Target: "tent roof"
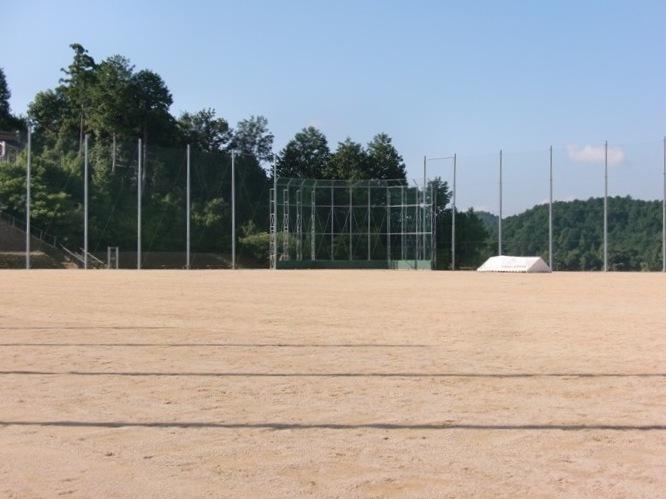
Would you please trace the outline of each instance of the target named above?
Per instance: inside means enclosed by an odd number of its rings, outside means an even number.
[[[488,259],[482,266],[477,269],[480,272],[508,272],[531,273],[538,273],[551,272],[550,268],[541,257],[536,257],[500,256],[495,256]]]

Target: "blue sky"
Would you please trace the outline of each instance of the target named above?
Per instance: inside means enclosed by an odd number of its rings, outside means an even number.
[[[97,60],[116,54],[127,55],[138,68],[151,68],[162,75],[174,95],[174,112],[212,107],[233,124],[252,113],[267,116],[279,150],[300,128],[312,124],[324,130],[332,146],[347,136],[364,143],[381,130],[391,135],[407,163],[410,179],[421,175],[422,156],[459,153],[459,203],[496,210],[497,150],[505,149],[506,213],[515,212],[547,198],[547,147],[556,146],[556,198],[561,199],[599,195],[603,186],[597,148],[608,139],[622,157],[611,169],[611,193],[653,198],[660,196],[662,138],[666,132],[666,35],[664,31],[666,1],[490,1],[484,2],[400,1],[194,1],[168,4],[164,2],[40,1],[12,2],[10,21],[2,24],[4,47],[0,65],[5,69],[13,95],[11,103],[15,112],[24,112],[37,90],[56,86],[60,68],[70,63],[72,42],[82,43]],[[450,166],[445,162],[432,162],[431,172],[450,178]]]

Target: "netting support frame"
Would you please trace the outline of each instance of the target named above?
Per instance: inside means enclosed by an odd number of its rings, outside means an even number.
[[[409,185],[403,180],[359,180],[292,179],[274,177],[274,187],[270,191],[270,233],[269,256],[270,268],[391,268],[432,269],[435,247],[434,185]]]

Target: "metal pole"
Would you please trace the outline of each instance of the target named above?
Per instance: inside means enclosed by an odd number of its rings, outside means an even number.
[[[498,232],[498,255],[501,256],[502,254],[502,221],[503,199],[502,172],[503,162],[503,156],[502,151],[500,148],[499,163],[499,209]]]
[[[303,242],[302,221],[302,192],[303,180],[300,185],[296,192],[296,237],[297,253],[296,258],[299,262],[303,260],[302,246]]]
[[[188,143],[186,153],[186,269],[190,270],[191,260],[191,148]]]
[[[28,125],[27,135],[28,133],[27,142],[27,153],[26,176],[26,236],[25,251],[26,249],[25,257],[26,269],[30,269],[31,265],[30,256],[30,246],[31,242],[30,239],[31,229],[30,225],[31,219],[31,127]]]
[[[435,252],[434,224],[434,202],[435,196],[434,183],[431,183],[431,187],[430,212],[430,244],[431,252],[430,256],[431,266],[431,270],[434,269],[434,264],[435,260],[434,256]]]
[[[603,232],[604,230],[603,239],[603,253],[604,262],[603,266],[604,272],[608,272],[608,143],[606,140],[604,150],[605,154],[604,159],[604,223]]]
[[[428,157],[424,156],[423,169],[423,182],[422,207],[421,209],[425,210],[426,202],[426,195],[427,173],[426,169],[427,167],[427,158]],[[422,234],[422,259],[425,260],[426,252],[426,220],[425,213],[424,211],[421,222]]]
[[[142,255],[141,257],[142,247],[141,243],[142,227],[141,213],[142,207],[142,139],[138,139],[138,154],[137,177],[137,269],[141,269],[141,263]]]
[[[370,213],[371,199],[371,190],[369,185],[367,191],[368,196],[367,203],[367,260],[370,261],[371,259],[371,246],[370,225],[371,217]]]
[[[349,241],[349,260],[353,260],[353,235],[352,231],[353,219],[353,208],[352,189],[350,185],[349,192],[349,236],[350,240]]]
[[[232,269],[236,269],[236,231],[235,226],[236,222],[235,207],[235,163],[236,151],[232,151],[231,156],[231,193],[232,215],[231,233],[232,251]]]
[[[552,271],[553,269],[553,149],[550,145],[549,154],[549,266]]]
[[[432,248],[432,261],[431,268],[437,269],[437,213],[436,208],[437,204],[436,200],[437,194],[437,190],[433,189],[432,208],[432,232],[431,236],[433,241]]]
[[[662,272],[666,272],[666,137],[664,137],[663,149],[663,153],[664,157],[663,159],[664,191],[662,205],[662,268]]]
[[[417,182],[415,182],[415,210],[414,235],[415,233],[414,242],[414,269],[417,270],[418,268],[418,263],[420,252],[419,245],[420,247],[420,236],[419,232],[420,222],[420,215],[419,202],[420,198],[419,187]]]
[[[452,206],[452,239],[451,243],[452,251],[451,255],[452,255],[451,269],[455,272],[456,264],[456,196],[457,188],[456,190],[457,170],[457,156],[458,155],[454,154],[453,159],[453,183]]]
[[[386,192],[387,212],[386,211],[387,218],[386,227],[387,233],[386,231],[387,241],[387,252],[386,250],[387,259],[390,269],[391,257],[391,225],[390,212],[391,214],[390,191],[387,186]]]
[[[112,152],[112,173],[115,173],[116,167],[116,135],[117,134],[113,133]]]
[[[289,196],[289,191],[290,181],[288,181],[287,186],[283,191],[283,247],[282,260],[290,260],[290,220],[289,209],[290,205]]]
[[[274,195],[274,226],[273,237],[274,247],[273,268],[277,270],[277,262],[278,258],[277,253],[277,226],[278,204],[278,194],[277,187],[278,183],[277,178],[277,171],[276,162],[274,159],[273,164],[273,173]]]
[[[405,260],[405,238],[404,209],[405,200],[404,197],[404,184],[401,188],[401,207],[400,211],[401,229],[401,260]]]
[[[84,243],[83,245],[84,269],[88,269],[88,176],[89,178],[88,169],[89,168],[88,161],[88,141],[89,137],[87,133],[84,138]]]
[[[316,179],[311,194],[311,229],[310,252],[310,259],[315,262],[316,258],[316,209]]]

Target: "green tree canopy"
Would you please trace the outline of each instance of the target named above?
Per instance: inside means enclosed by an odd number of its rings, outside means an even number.
[[[224,150],[231,138],[231,132],[228,123],[225,119],[216,117],[216,113],[214,109],[209,108],[193,113],[184,112],[178,119],[178,127],[185,142],[204,151],[211,152]]]
[[[372,178],[372,172],[370,158],[361,144],[353,141],[349,138],[339,143],[337,148],[330,161],[328,167],[325,172],[325,178],[344,180],[348,179],[355,180],[368,179]]]
[[[12,115],[9,101],[11,97],[11,92],[9,88],[3,68],[0,68],[0,131],[13,131],[22,126],[21,120]]]
[[[276,168],[278,176],[284,177],[305,178],[323,178],[328,167],[331,158],[331,154],[326,137],[322,132],[314,127],[310,126],[297,133],[293,139],[288,143],[280,153],[277,160]]]
[[[390,137],[386,133],[381,133],[376,135],[368,145],[367,150],[368,160],[372,178],[383,179],[406,179],[406,168],[402,157],[394,146]]]
[[[262,116],[252,116],[248,119],[242,120],[238,124],[231,140],[229,148],[238,151],[242,154],[253,156],[260,162],[265,162],[272,161],[273,157],[272,149],[274,138],[273,134],[268,129],[268,122],[266,118]]]

